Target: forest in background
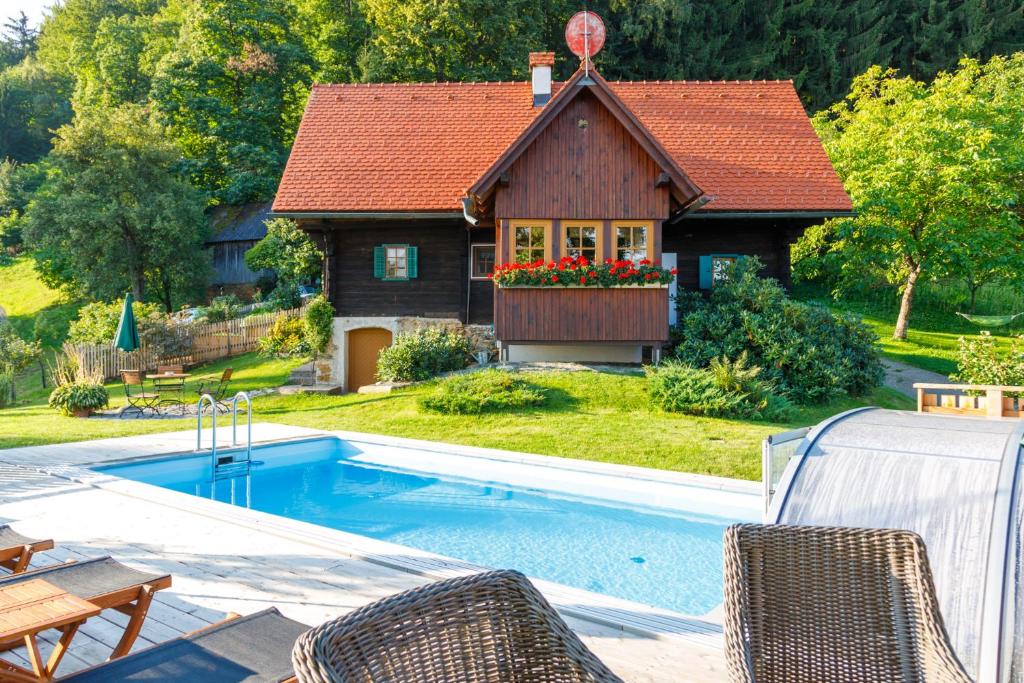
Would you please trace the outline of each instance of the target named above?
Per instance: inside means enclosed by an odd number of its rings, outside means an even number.
[[[526,80],[528,51],[555,50],[557,77],[568,77],[578,62],[564,46],[564,23],[581,5],[562,0],[63,0],[37,28],[18,16],[6,21],[0,48],[0,245],[9,252],[28,248],[45,283],[76,297],[108,300],[129,288],[172,309],[201,297],[208,260],[202,247],[210,229],[204,213],[211,207],[271,200],[313,82]],[[595,64],[608,79],[792,79],[820,133],[848,106],[874,98],[871,127],[885,120],[893,108],[863,88],[846,98],[855,77],[880,65],[884,84],[905,75],[921,85],[896,85],[898,93],[919,105],[936,100],[947,104],[920,109],[932,125],[965,117],[954,91],[929,100],[927,83],[943,71],[955,70],[964,56],[983,60],[1024,50],[1024,4],[1019,0],[601,0],[587,5],[604,17],[609,37]],[[825,140],[835,162],[844,146],[855,159],[880,130],[857,126]],[[961,79],[986,108],[992,103],[983,78],[976,88],[970,68]],[[874,149],[875,168],[888,174],[887,160],[897,149]],[[913,150],[914,158],[928,157],[948,166],[946,151]],[[1019,187],[1006,163],[997,169],[1004,187]],[[971,240],[986,256],[989,234]],[[969,157],[970,147],[958,139],[950,143]],[[850,173],[837,164],[850,190]],[[985,108],[984,125],[997,119]],[[902,130],[899,116],[886,125]],[[896,262],[897,278],[907,269]]]

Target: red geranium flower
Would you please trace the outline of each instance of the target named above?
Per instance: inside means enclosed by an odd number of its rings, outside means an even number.
[[[557,283],[558,281],[558,276],[556,275],[552,275],[551,278],[551,282],[553,283]]]

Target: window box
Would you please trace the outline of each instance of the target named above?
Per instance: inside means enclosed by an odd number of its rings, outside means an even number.
[[[557,262],[508,263],[496,266],[492,279],[499,288],[542,287],[608,288],[645,286],[668,287],[677,273],[676,269],[667,269],[644,258],[636,263],[629,260],[607,260],[603,263],[595,264],[583,257],[574,258],[566,256]]]

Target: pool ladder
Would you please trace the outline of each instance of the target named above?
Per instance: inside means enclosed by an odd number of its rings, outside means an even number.
[[[248,474],[253,464],[260,464],[252,462],[252,409],[251,398],[247,392],[240,391],[231,399],[232,431],[231,447],[239,445],[237,435],[239,402],[244,400],[246,409],[246,447],[244,458],[236,459],[236,453],[218,457],[217,446],[217,401],[209,394],[202,394],[197,403],[197,435],[196,452],[202,451],[202,419],[204,406],[208,404],[211,409],[212,426],[211,463],[214,480]]]

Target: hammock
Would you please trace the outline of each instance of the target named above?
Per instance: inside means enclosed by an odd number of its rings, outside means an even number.
[[[973,315],[957,312],[956,314],[976,325],[984,327],[1001,327],[1009,325],[1018,317],[1024,316],[1024,312],[1012,315],[1004,316],[985,316]]]

